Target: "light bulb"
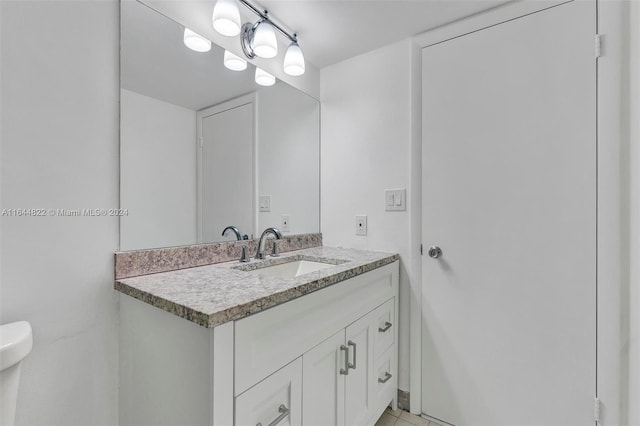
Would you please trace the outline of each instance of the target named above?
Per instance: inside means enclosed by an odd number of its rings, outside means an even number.
[[[269,86],[274,85],[276,80],[275,76],[272,75],[268,73],[260,68],[256,67],[255,76],[255,82],[260,85],[265,86]]]
[[[257,26],[254,32],[251,46],[256,55],[263,58],[272,58],[277,55],[278,49],[276,35],[273,26],[267,21],[262,21]]]
[[[303,54],[301,49],[296,42],[292,42],[288,48],[285,55],[283,68],[285,73],[292,76],[299,76],[305,73],[305,62]]]
[[[199,35],[187,28],[185,28],[184,32],[183,41],[186,46],[191,49],[198,52],[208,52],[211,48],[211,41]]]
[[[235,36],[239,34],[241,29],[240,20],[240,16],[236,0],[217,0],[216,4],[215,4],[212,16],[212,23],[215,30],[219,33],[226,36]]]
[[[230,52],[225,49],[224,58],[224,66],[229,69],[235,71],[241,71],[247,69],[247,61]]]

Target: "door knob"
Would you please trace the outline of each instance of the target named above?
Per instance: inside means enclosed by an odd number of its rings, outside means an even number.
[[[429,258],[430,257],[434,259],[437,259],[442,256],[442,251],[440,247],[436,246],[431,246],[428,251]]]

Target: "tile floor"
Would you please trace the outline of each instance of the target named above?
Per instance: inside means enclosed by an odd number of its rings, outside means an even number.
[[[388,408],[386,410],[376,423],[375,426],[442,426],[439,424],[428,420],[399,409],[394,411]]]

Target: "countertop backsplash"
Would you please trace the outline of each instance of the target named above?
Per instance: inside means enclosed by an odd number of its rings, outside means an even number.
[[[207,265],[232,261],[240,258],[242,245],[247,246],[248,254],[253,257],[257,249],[258,239],[233,241],[152,249],[128,251],[115,253],[115,280]],[[281,253],[322,246],[322,233],[317,233],[288,235],[277,241]],[[265,247],[265,253],[271,253],[275,239],[268,237]]]

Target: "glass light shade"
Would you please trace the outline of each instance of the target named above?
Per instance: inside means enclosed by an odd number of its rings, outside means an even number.
[[[240,15],[236,1],[237,0],[217,0],[217,1],[214,7],[212,18],[212,23],[215,30],[219,33],[225,36],[235,36],[240,33],[241,27]]]
[[[224,66],[229,69],[235,71],[241,71],[247,69],[247,61],[236,55],[226,50],[225,49],[224,56]]]
[[[268,21],[261,21],[255,30],[251,47],[257,56],[264,58],[272,58],[276,56],[278,51],[278,48],[276,36],[274,28]]]
[[[305,70],[305,62],[303,54],[301,49],[297,43],[292,42],[288,48],[285,55],[283,68],[285,73],[292,76],[298,76],[304,74]]]
[[[275,76],[272,75],[268,73],[260,68],[256,67],[255,76],[255,82],[260,85],[265,86],[269,86],[274,85],[276,80]]]
[[[208,52],[211,48],[211,41],[199,35],[187,28],[185,28],[184,32],[183,41],[186,46],[191,49],[198,52]]]

